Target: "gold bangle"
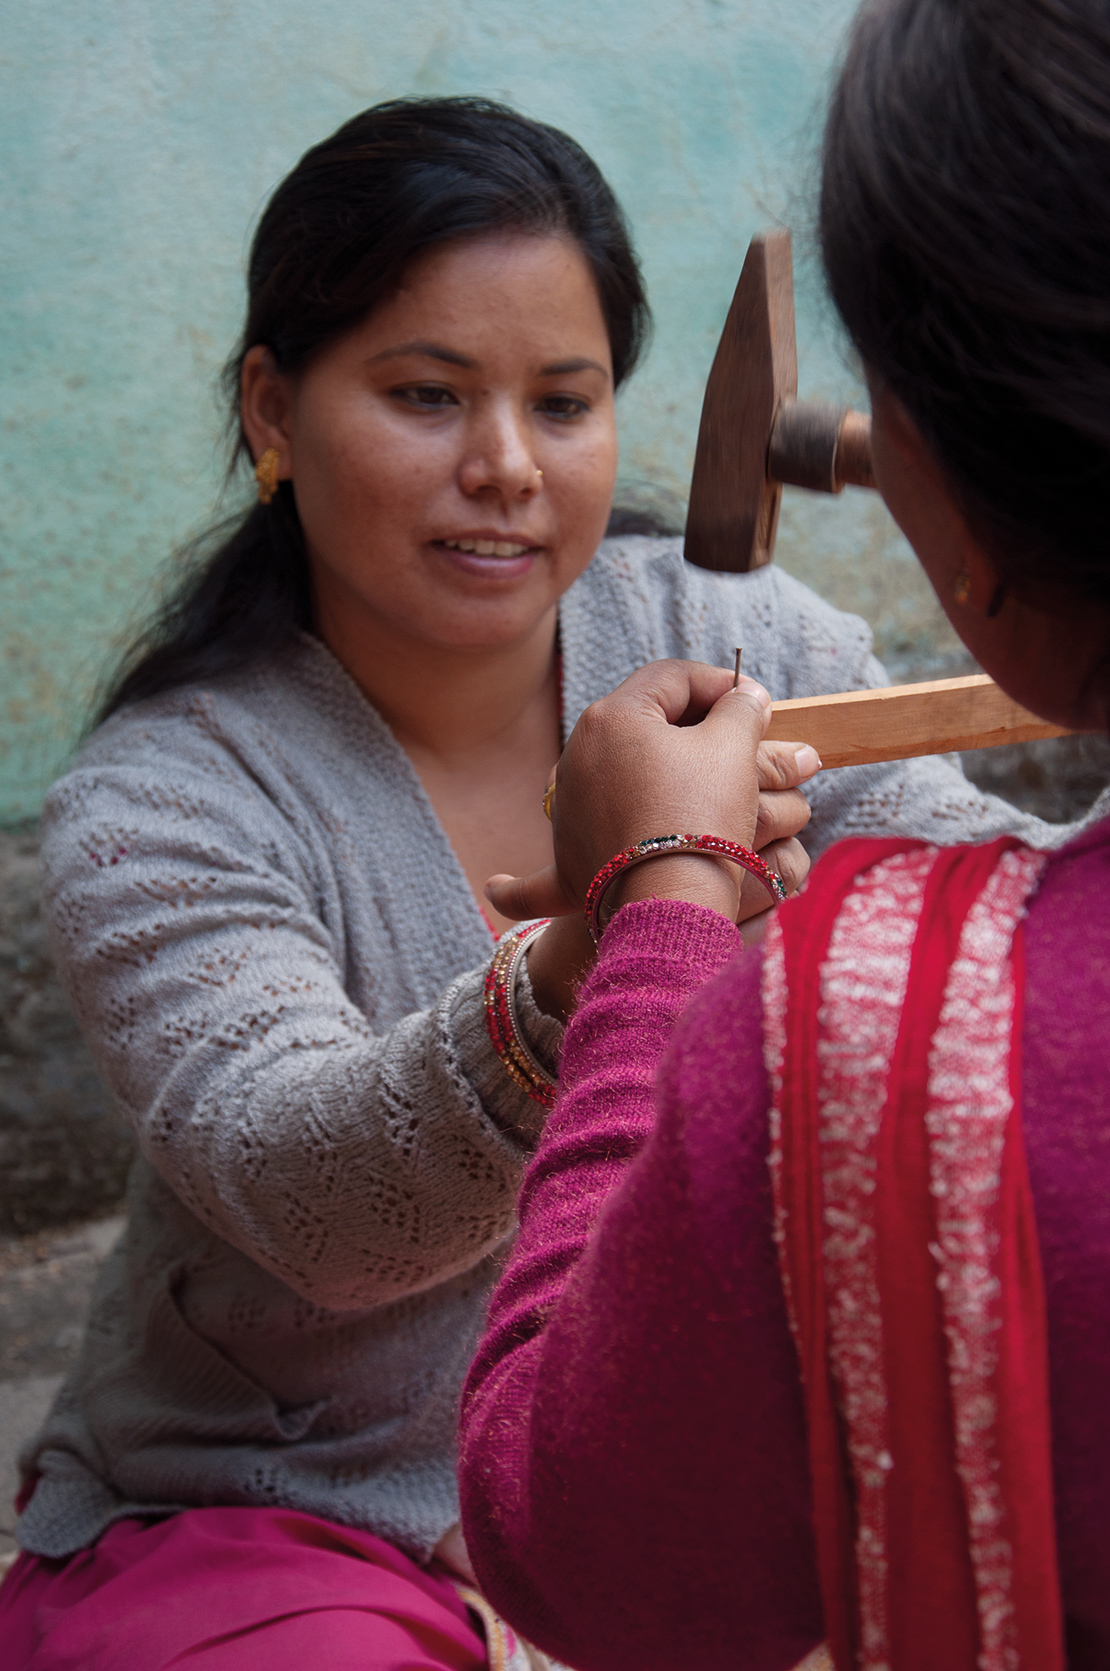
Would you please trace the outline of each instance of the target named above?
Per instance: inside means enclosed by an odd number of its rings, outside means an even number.
[[[489,1035],[494,1048],[510,1078],[533,1099],[550,1108],[554,1104],[558,1082],[537,1059],[524,1039],[516,1009],[515,986],[520,962],[531,940],[547,926],[549,918],[511,931],[502,938],[491,960],[484,987],[484,1004]]]

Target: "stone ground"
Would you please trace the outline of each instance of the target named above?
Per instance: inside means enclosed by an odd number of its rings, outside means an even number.
[[[96,1271],[123,1223],[117,1212],[133,1147],[83,1043],[50,959],[40,912],[36,835],[31,828],[0,832],[0,1564],[13,1548],[15,1461],[19,1449],[40,1423],[62,1375],[75,1358]]]
[[[121,1215],[0,1240],[0,1567],[15,1549],[13,1501],[17,1487],[16,1459],[19,1449],[38,1427],[63,1376],[77,1354],[94,1279],[101,1263],[124,1225]]]
[[[75,1358],[94,1277],[122,1224],[119,1205],[132,1146],[84,1046],[50,960],[39,908],[35,831],[27,828],[0,833],[0,1568],[11,1555],[16,1455],[42,1418],[65,1370]],[[1110,779],[1110,744],[1103,738],[1079,737],[988,751],[963,757],[969,777],[1044,817],[1059,821],[1079,817]],[[962,670],[961,666],[922,665],[911,658],[894,673],[904,679]]]
[[[36,832],[33,828],[0,832],[0,1236],[19,1235],[107,1212],[121,1197],[132,1144],[96,1072],[53,968],[41,915]]]

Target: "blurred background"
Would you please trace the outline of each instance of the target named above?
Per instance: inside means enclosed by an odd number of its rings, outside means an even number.
[[[402,94],[486,93],[568,130],[594,155],[626,206],[642,256],[657,326],[652,352],[620,402],[625,489],[681,505],[686,495],[704,382],[748,240],[757,229],[782,222],[796,229],[801,377],[807,393],[859,395],[824,302],[808,238],[823,100],[852,0],[513,0],[175,0],[53,0],[45,7],[4,0],[0,98],[3,216],[0,556],[3,673],[0,694],[0,822],[30,819],[71,747],[104,664],[148,606],[174,547],[211,517],[226,461],[218,374],[240,327],[244,262],[251,232],[269,192],[305,149],[370,102]],[[851,492],[839,504],[787,505],[778,558],[875,618],[892,661],[926,667],[951,653],[878,504]]]
[[[0,1405],[35,1380],[34,1404],[73,1351],[85,1291],[107,1229],[42,1238],[52,1228],[114,1210],[130,1151],[55,982],[38,913],[35,822],[44,791],[74,748],[99,681],[173,569],[173,550],[244,491],[223,488],[226,445],[217,377],[239,329],[248,239],[269,192],[305,149],[369,103],[398,95],[489,94],[569,131],[593,154],[625,204],[642,257],[657,327],[649,358],[621,397],[622,495],[681,527],[704,383],[749,238],[779,223],[794,229],[801,393],[860,401],[856,374],[823,298],[811,233],[822,108],[853,0],[381,0],[51,0],[49,5],[0,0],[0,364],[0,1282]],[[850,490],[835,502],[786,491],[776,559],[838,604],[866,616],[895,680],[963,672],[969,665],[877,497]],[[1110,774],[1097,744],[1070,739],[1063,749],[1003,750],[973,769],[1050,817],[1074,815]]]

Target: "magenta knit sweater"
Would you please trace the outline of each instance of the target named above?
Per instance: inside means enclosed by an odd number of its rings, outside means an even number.
[[[799,1377],[773,1253],[758,953],[741,955],[734,925],[698,906],[648,901],[615,916],[565,1042],[562,1095],[525,1181],[519,1241],[492,1304],[487,1335],[470,1374],[461,1436],[464,1521],[469,1546],[486,1593],[525,1636],[582,1671],[788,1671],[821,1637]],[[1023,1115],[1048,1295],[1058,1532],[1071,1668],[1110,1667],[1110,822],[1104,822],[1052,859],[1028,920]]]

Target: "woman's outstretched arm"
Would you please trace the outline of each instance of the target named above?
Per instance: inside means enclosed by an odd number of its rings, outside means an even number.
[[[523,1163],[534,1143],[544,1111],[511,1083],[490,1043],[482,1001],[485,962],[447,981],[429,1003],[397,1016],[395,962],[406,958],[383,921],[352,943],[306,809],[290,797],[292,812],[236,755],[196,724],[164,722],[118,719],[50,794],[44,826],[46,897],[59,967],[101,1072],[143,1153],[186,1207],[208,1228],[315,1304],[340,1312],[391,1302],[473,1267],[511,1232]],[[350,994],[352,967],[359,971],[363,1003],[378,997],[387,1019],[375,1024]]]
[[[694,904],[658,900],[630,904],[613,919],[565,1040],[562,1094],[528,1174],[521,1206],[521,1234],[492,1306],[488,1333],[475,1361],[464,1401],[461,1460],[465,1531],[485,1591],[525,1635],[582,1671],[786,1670],[804,1656],[823,1634],[811,1538],[807,1459],[798,1371],[779,1283],[772,1239],[758,953],[737,958],[739,934],[722,915]]]

